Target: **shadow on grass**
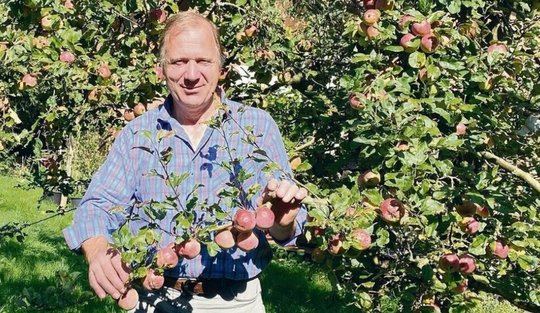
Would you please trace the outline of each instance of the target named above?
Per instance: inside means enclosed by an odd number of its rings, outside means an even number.
[[[348,306],[348,301],[342,298],[331,290],[331,286],[324,275],[322,271],[315,266],[305,262],[301,263],[295,260],[282,260],[274,259],[268,267],[263,272],[261,279],[263,298],[268,313],[313,313],[324,312],[328,313],[337,312],[343,313],[352,312],[359,312],[359,309],[352,306]]]

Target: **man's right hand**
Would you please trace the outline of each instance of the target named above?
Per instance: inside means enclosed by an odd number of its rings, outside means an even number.
[[[81,247],[89,266],[89,279],[90,285],[98,297],[102,299],[110,294],[114,299],[118,299],[126,290],[126,284],[129,279],[129,274],[130,270],[122,263],[120,253],[111,247],[110,247],[106,238],[102,236],[92,237],[83,242]]]

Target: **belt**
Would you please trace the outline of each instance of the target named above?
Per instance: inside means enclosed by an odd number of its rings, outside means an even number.
[[[229,294],[243,292],[246,288],[248,280],[234,280],[222,278],[223,279],[201,279],[169,277],[165,276],[164,286],[194,295],[205,296],[214,296],[218,294],[225,298]]]

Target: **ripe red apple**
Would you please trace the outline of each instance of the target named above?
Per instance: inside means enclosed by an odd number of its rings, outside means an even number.
[[[389,198],[385,200],[380,204],[380,211],[382,219],[390,223],[394,223],[398,222],[404,216],[405,212],[405,207],[400,201],[393,198]]]
[[[444,271],[453,272],[458,271],[460,268],[459,257],[455,254],[454,254],[449,253],[442,256],[439,261],[439,265]]]
[[[363,16],[363,22],[367,25],[371,25],[376,24],[380,17],[380,11],[375,9],[370,9],[366,11]]]
[[[177,254],[187,259],[192,259],[199,255],[201,251],[201,245],[199,241],[195,239],[188,239],[190,240],[185,240],[179,244],[176,245],[175,248]]]
[[[359,214],[359,213],[355,207],[352,206],[348,208],[347,209],[345,212],[345,216],[353,218],[358,216]]]
[[[359,175],[359,176],[357,180],[359,187],[372,187],[376,186],[380,183],[381,179],[380,174],[372,171],[368,170]]]
[[[243,31],[241,31],[236,33],[235,37],[238,42],[243,42],[247,37],[245,32]]]
[[[456,134],[461,136],[466,134],[467,130],[467,126],[463,123],[461,122],[456,125]]]
[[[231,230],[227,229],[221,231],[215,235],[214,240],[222,249],[227,249],[232,248],[235,244],[235,239],[233,234],[232,234]]]
[[[324,236],[325,232],[326,232],[325,228],[318,227],[314,227],[313,230],[313,236],[316,237]]]
[[[159,249],[156,255],[156,263],[158,267],[167,268],[171,268],[175,267],[178,263],[178,256],[175,252],[173,248],[173,245],[169,245],[160,249]]]
[[[435,51],[439,44],[439,42],[438,38],[433,35],[428,34],[423,36],[422,35],[420,47],[425,53],[432,53]]]
[[[474,272],[476,268],[475,259],[471,256],[467,254],[459,256],[459,269],[461,273],[466,274],[470,274]]]
[[[33,38],[32,41],[33,44],[36,48],[41,49],[47,46],[49,46],[50,42],[49,41],[46,37],[42,36],[40,36]]]
[[[73,2],[70,0],[65,0],[63,4],[66,9],[70,9],[70,10],[74,8]]]
[[[405,52],[411,53],[417,50],[418,47],[417,46],[413,46],[411,45],[413,40],[417,37],[416,36],[410,33],[406,33],[408,34],[403,35],[400,40],[400,44],[404,49]]]
[[[365,103],[361,100],[365,100],[365,96],[361,95],[356,95],[358,94],[351,93],[349,96],[349,103],[351,107],[351,108],[359,110],[363,109],[365,107]]]
[[[247,37],[249,38],[253,36],[258,30],[257,26],[253,25],[250,25],[246,27],[244,31]]]
[[[428,72],[427,68],[424,67],[419,70],[418,76],[419,80],[424,82],[428,80]]]
[[[48,31],[52,30],[52,26],[54,22],[54,20],[48,15],[46,15],[42,17],[40,22],[43,29],[44,30]]]
[[[492,44],[487,48],[487,52],[489,53],[493,53],[498,52],[496,53],[506,54],[508,51],[507,47],[503,44]]]
[[[477,205],[476,208],[476,214],[478,214],[480,216],[486,218],[491,216],[490,211],[488,207],[484,206]]]
[[[431,25],[429,21],[425,20],[421,22],[414,22],[411,26],[411,31],[414,35],[423,36],[431,34]]]
[[[311,258],[314,262],[319,263],[323,263],[325,259],[325,251],[317,247],[318,248],[313,249],[311,254]]]
[[[135,119],[135,115],[132,109],[126,109],[123,114],[124,119],[129,122],[129,121],[133,121],[131,120]]]
[[[352,247],[358,250],[362,251],[367,249],[370,247],[372,240],[371,241],[371,236],[366,230],[362,229],[356,229],[352,231],[351,235],[352,243]]]
[[[139,116],[145,113],[146,112],[146,108],[145,108],[144,104],[140,103],[138,103],[133,109],[135,116]]]
[[[269,208],[268,207],[263,205],[263,206],[258,207],[255,211],[256,221],[256,227],[262,230],[266,230],[273,226],[275,218],[274,212]]]
[[[237,247],[246,252],[250,251],[256,248],[259,244],[259,240],[255,233],[252,231],[246,231],[248,232],[243,232],[239,233],[236,239],[236,243]]]
[[[130,288],[118,299],[117,303],[119,307],[125,310],[130,310],[134,309],[137,305],[139,301],[139,297],[138,292],[134,289]]]
[[[142,283],[143,287],[147,290],[151,291],[152,290],[160,289],[164,284],[164,277],[165,276],[156,274],[155,270],[153,269],[148,269],[145,277]]]
[[[468,281],[465,279],[464,279],[453,289],[453,293],[454,292],[459,294],[462,293],[466,291],[468,287]]]
[[[405,15],[401,17],[398,23],[399,29],[402,30],[406,29],[409,25],[411,23],[415,21],[415,18],[409,15]]]
[[[376,5],[376,0],[363,0],[364,8],[367,9],[374,9]]]
[[[75,55],[72,53],[68,51],[62,51],[59,57],[59,60],[62,62],[69,64],[73,63],[75,60]]]
[[[110,78],[111,74],[112,74],[110,69],[108,65],[103,63],[102,63],[98,69],[98,72],[99,76],[105,79],[106,79]]]
[[[469,234],[473,234],[477,232],[479,228],[479,222],[473,217],[464,217],[459,223],[461,230]]]
[[[342,236],[338,234],[333,234],[328,243],[328,251],[333,255],[338,255],[344,253],[343,242],[343,236]]]
[[[396,147],[398,151],[407,151],[409,148],[409,143],[406,141],[400,141],[396,146]]]
[[[298,167],[302,162],[301,158],[298,156],[294,156],[294,157],[290,159],[289,163],[292,170],[296,170]]]
[[[504,259],[508,257],[509,251],[509,246],[500,241],[495,241],[490,244],[489,247],[491,254],[497,258],[502,259]]]
[[[392,2],[388,0],[376,0],[375,8],[381,10],[389,10],[393,9],[393,2]]]
[[[22,82],[25,86],[34,87],[37,85],[37,77],[32,74],[25,74],[22,79]]]
[[[150,11],[150,16],[153,21],[160,24],[165,22],[167,18],[167,12],[164,10],[160,8],[157,8]]]
[[[366,35],[368,39],[372,40],[378,37],[379,33],[379,30],[373,26],[369,26],[366,31]]]
[[[238,209],[235,215],[233,220],[234,226],[239,232],[248,232],[252,230],[253,230],[256,225],[256,221],[255,212],[245,209]]]

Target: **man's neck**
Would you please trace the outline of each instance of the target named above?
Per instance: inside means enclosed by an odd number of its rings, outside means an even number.
[[[216,96],[214,95],[211,102],[203,106],[195,108],[186,107],[181,104],[173,103],[173,117],[183,126],[196,126],[205,122],[209,120],[213,116],[216,111],[218,107],[216,101]]]

